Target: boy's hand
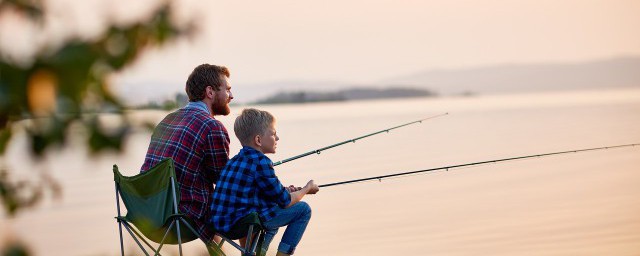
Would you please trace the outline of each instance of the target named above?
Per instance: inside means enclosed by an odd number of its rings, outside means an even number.
[[[303,187],[297,187],[293,185],[289,185],[291,186],[284,188],[290,193],[295,192],[303,189],[301,188]]]
[[[292,188],[297,190],[289,193],[291,199],[289,204],[285,208],[291,207],[293,205],[301,200],[307,194],[315,194],[319,191],[319,187],[315,184],[313,180],[311,180],[302,188],[297,188],[293,186],[290,186],[286,188],[284,188],[291,192]]]
[[[309,190],[307,192],[307,194],[316,194],[319,190],[319,188],[317,184],[312,180],[311,180],[306,184],[305,189]]]

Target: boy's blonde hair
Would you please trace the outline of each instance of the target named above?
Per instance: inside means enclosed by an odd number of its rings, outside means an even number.
[[[275,117],[268,112],[252,108],[248,108],[243,110],[241,114],[236,118],[234,125],[234,131],[236,136],[239,140],[243,146],[249,145],[253,139],[257,135],[261,135],[265,133],[275,121]]]

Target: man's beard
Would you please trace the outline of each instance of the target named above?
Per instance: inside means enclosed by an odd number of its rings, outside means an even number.
[[[228,102],[219,101],[215,101],[212,105],[212,109],[213,115],[221,115],[225,116],[229,114],[230,113],[230,109],[228,103]]]

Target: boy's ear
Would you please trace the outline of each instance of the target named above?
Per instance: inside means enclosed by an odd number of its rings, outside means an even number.
[[[255,135],[254,137],[254,141],[255,145],[260,146],[261,146],[261,139],[260,135]]]

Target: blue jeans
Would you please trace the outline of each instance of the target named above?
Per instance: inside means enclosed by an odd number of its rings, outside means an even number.
[[[300,241],[309,221],[311,217],[311,209],[306,202],[301,201],[285,209],[280,208],[275,211],[276,215],[271,219],[262,223],[266,231],[263,246],[263,251],[266,252],[273,238],[278,231],[279,227],[287,226],[277,251],[288,254],[293,254],[297,245]]]

